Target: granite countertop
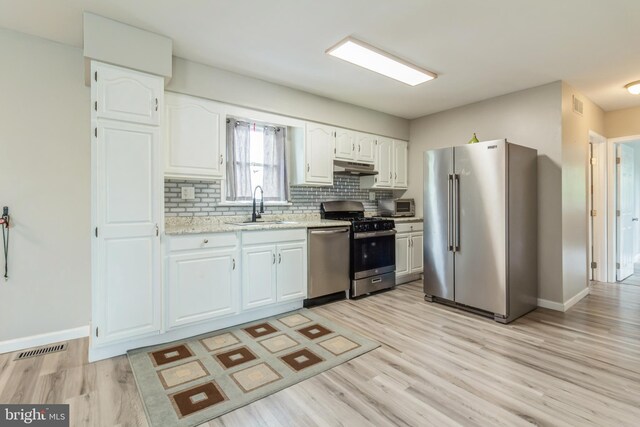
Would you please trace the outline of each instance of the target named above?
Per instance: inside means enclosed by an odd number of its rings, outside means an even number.
[[[212,233],[246,231],[310,228],[315,228],[339,226],[349,226],[350,222],[345,221],[325,220],[321,219],[319,214],[289,214],[285,215],[264,215],[256,225],[245,226],[233,224],[250,220],[250,216],[219,216],[197,217],[167,217],[165,223],[165,235],[179,235],[205,233]],[[285,223],[275,224],[260,224],[260,222],[272,222],[275,221],[285,221]]]
[[[403,217],[393,218],[395,223],[409,223],[422,222],[424,217],[420,217],[416,216],[414,217]]]

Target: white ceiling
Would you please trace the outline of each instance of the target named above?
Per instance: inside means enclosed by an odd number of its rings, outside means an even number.
[[[174,42],[174,55],[184,58],[410,119],[499,95],[561,79],[571,84],[607,111],[640,105],[640,96],[632,96],[625,91],[624,84],[640,78],[640,1],[634,0],[229,0],[0,0],[0,26],[77,46],[82,46],[82,11],[86,10],[170,37]],[[439,74],[439,78],[416,87],[409,87],[324,54],[326,49],[349,34]]]

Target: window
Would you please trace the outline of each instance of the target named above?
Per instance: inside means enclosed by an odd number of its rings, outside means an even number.
[[[238,120],[229,118],[227,122],[227,175],[225,200],[236,202],[247,202],[252,200],[253,191],[258,185],[264,190],[264,200],[268,202],[287,202],[289,198],[289,192],[285,151],[286,127],[277,126],[268,124]]]

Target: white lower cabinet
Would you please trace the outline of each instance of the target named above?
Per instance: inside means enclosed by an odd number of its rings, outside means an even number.
[[[243,272],[242,289],[243,293],[242,302],[242,306],[243,310],[255,308],[275,303],[277,300],[276,288],[277,284],[276,253],[276,246],[271,244],[246,247],[242,249],[242,267]]]
[[[263,231],[247,232],[242,233],[242,310],[248,310],[271,304],[302,299],[306,298],[307,280],[307,257],[306,230]]]
[[[397,233],[396,236],[396,278],[404,275],[409,274],[409,233]]]
[[[240,297],[239,250],[235,233],[219,234],[175,237],[170,239],[170,253],[167,259],[167,296],[166,300],[167,316],[167,328],[173,328],[238,313]]]
[[[306,266],[307,255],[306,250],[306,244],[303,242],[295,242],[293,243],[281,244],[277,246],[278,255],[277,274],[277,299],[279,302],[306,298],[306,279],[307,275]]]
[[[423,223],[396,223],[396,283],[402,283],[416,279],[419,274],[423,272]]]

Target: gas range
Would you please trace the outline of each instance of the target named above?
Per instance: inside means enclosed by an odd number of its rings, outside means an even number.
[[[395,286],[395,224],[392,219],[377,217],[365,217],[363,203],[355,201],[331,201],[321,203],[321,218],[329,220],[339,220],[351,222],[350,241],[350,267],[351,285],[350,296],[355,297]]]

